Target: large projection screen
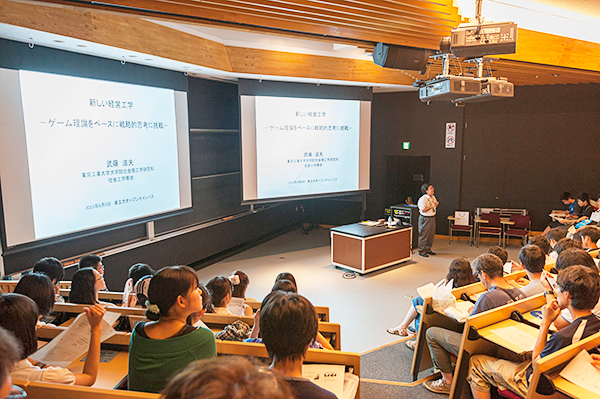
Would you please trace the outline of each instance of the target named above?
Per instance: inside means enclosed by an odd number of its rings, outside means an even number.
[[[0,175],[6,243],[7,248],[53,237],[158,215],[191,207],[191,190],[187,104],[187,93],[167,89],[37,72],[0,69]]]
[[[271,202],[291,199],[352,193],[369,190],[371,102],[356,100],[240,95],[241,115],[243,203]]]

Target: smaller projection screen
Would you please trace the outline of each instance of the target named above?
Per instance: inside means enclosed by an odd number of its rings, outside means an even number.
[[[191,207],[191,188],[189,154],[189,134],[187,114],[187,93],[167,89],[37,72],[0,69],[0,125],[2,132],[0,155],[0,176],[7,247],[175,211]]]
[[[358,100],[240,95],[241,113],[243,197],[243,203],[266,202],[321,196],[348,194],[369,189],[371,102]]]

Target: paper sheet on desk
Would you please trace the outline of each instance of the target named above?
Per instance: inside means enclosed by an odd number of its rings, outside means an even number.
[[[41,363],[65,368],[88,351],[90,340],[90,326],[86,314],[82,312],[68,328],[43,347],[29,357]],[[110,312],[106,312],[102,321],[102,325],[101,342],[113,336],[116,332],[111,325],[120,317],[120,313]]]
[[[432,297],[435,287],[433,283],[429,283],[425,285],[417,288],[417,293],[423,298]]]
[[[490,330],[490,332],[520,348],[524,352],[528,351],[532,351],[536,343],[537,337],[527,333],[514,326],[510,326],[502,328]]]
[[[342,398],[344,383],[345,365],[315,364],[302,364],[302,370],[303,376],[311,381],[318,386],[335,394],[338,398]]]
[[[600,371],[589,362],[593,359],[586,350],[582,350],[577,356],[572,359],[570,363],[558,374],[562,377],[576,385],[600,395]]]

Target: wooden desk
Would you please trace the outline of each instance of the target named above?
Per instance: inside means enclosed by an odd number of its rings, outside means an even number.
[[[109,362],[100,362],[96,381],[92,387],[96,388],[115,389],[123,383],[128,374],[128,352],[124,351],[119,351],[113,359]],[[87,353],[66,367],[75,374],[83,373],[84,361],[81,360],[87,355]]]
[[[533,348],[526,350],[518,346],[513,342],[505,339],[493,333],[492,330],[494,330],[512,326],[526,333],[535,338],[537,338],[540,329],[531,326],[511,319],[508,319],[488,326],[478,330],[480,337],[485,339],[495,344],[503,347],[519,355],[523,355],[527,352],[533,350]]]
[[[389,228],[382,226],[376,227],[366,226],[356,223],[331,229],[331,261],[333,265],[352,270],[362,274],[370,272],[412,259],[412,227]]]

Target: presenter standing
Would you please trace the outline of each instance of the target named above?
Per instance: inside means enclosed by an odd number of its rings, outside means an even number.
[[[434,186],[428,183],[422,185],[421,189],[423,196],[418,200],[419,216],[418,226],[419,230],[418,250],[420,256],[427,257],[430,255],[435,255],[435,253],[431,250],[434,238],[436,225],[435,217],[437,208],[439,203],[434,195]]]

